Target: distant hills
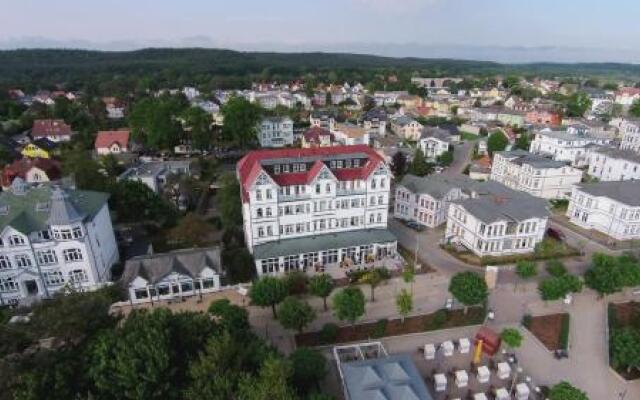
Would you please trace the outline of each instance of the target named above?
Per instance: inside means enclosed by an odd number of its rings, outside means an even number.
[[[33,84],[43,85],[61,82],[79,82],[89,80],[150,77],[170,80],[175,78],[199,82],[207,76],[230,77],[245,79],[258,77],[288,79],[299,77],[307,73],[318,73],[339,72],[338,77],[346,79],[365,79],[370,73],[389,72],[438,76],[457,75],[483,75],[516,73],[546,76],[569,76],[581,75],[636,79],[640,77],[640,65],[615,63],[547,63],[503,64],[494,62],[420,58],[396,58],[360,54],[311,52],[307,53],[245,52],[220,49],[188,48],[159,48],[131,51],[103,51],[48,49],[0,50],[0,83],[7,85]]]

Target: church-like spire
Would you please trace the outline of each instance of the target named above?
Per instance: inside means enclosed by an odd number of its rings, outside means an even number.
[[[68,194],[58,186],[52,188],[50,211],[49,217],[47,221],[49,225],[68,225],[82,220],[84,216],[79,213],[76,208],[70,200]]]

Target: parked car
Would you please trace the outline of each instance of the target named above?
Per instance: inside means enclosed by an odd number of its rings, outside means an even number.
[[[551,238],[555,239],[559,241],[564,241],[566,238],[565,234],[561,231],[560,230],[555,228],[549,227],[546,231],[546,235]]]
[[[408,221],[406,224],[406,226],[419,232],[421,232],[425,230],[426,228],[426,226],[421,224],[414,221]]]

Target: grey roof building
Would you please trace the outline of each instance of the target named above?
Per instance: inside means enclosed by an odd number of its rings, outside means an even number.
[[[423,177],[419,177],[408,173],[399,184],[415,194],[427,194],[436,199],[441,199],[449,193],[453,189],[459,188],[466,192],[471,192],[480,188],[479,183],[464,175],[450,176],[439,174],[434,174]]]
[[[433,400],[426,386],[410,355],[406,354],[399,354],[385,357],[347,362],[341,363],[343,382],[347,399],[352,400]]]
[[[578,189],[593,196],[609,198],[632,207],[640,207],[640,181],[610,181],[608,182],[586,183],[576,185]]]
[[[513,163],[521,166],[527,164],[537,169],[546,168],[559,168],[566,167],[569,163],[561,161],[557,161],[537,154],[533,154],[524,150],[516,149],[518,150],[504,151],[498,152],[496,153]]]
[[[461,205],[471,214],[478,219],[488,224],[499,221],[511,221],[516,222],[525,220],[536,217],[541,218],[548,217],[549,212],[546,200],[538,198],[526,193],[513,190],[496,182],[489,181],[483,185],[485,190],[483,194],[475,198],[471,198],[458,201],[456,202]]]

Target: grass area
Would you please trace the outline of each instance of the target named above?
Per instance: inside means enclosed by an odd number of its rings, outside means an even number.
[[[568,346],[570,323],[570,315],[567,313],[560,313],[541,316],[533,316],[527,315],[523,317],[522,325],[532,333],[548,350],[553,351],[561,349],[567,350]]]
[[[295,338],[297,346],[313,346],[352,342],[356,341],[415,333],[481,324],[485,320],[486,312],[485,307],[469,307],[466,314],[462,309],[450,311],[442,309],[433,313],[414,316],[405,318],[404,322],[400,319],[382,319],[377,321],[350,326],[338,327],[334,324],[327,324],[321,331],[298,334]]]
[[[467,132],[461,132],[461,139],[464,141],[475,141],[479,139],[480,137],[481,136],[477,135]]]
[[[526,254],[521,254],[501,256],[488,256],[480,257],[468,250],[460,251],[450,244],[442,247],[452,255],[462,261],[469,264],[478,266],[495,265],[512,264],[522,260],[529,261],[536,261],[554,259],[569,257],[580,255],[580,251],[564,243],[551,238],[546,238],[536,246],[533,252]]]
[[[565,215],[568,208],[569,202],[569,200],[563,199],[553,199],[555,200],[550,200],[551,209],[553,213]]]

